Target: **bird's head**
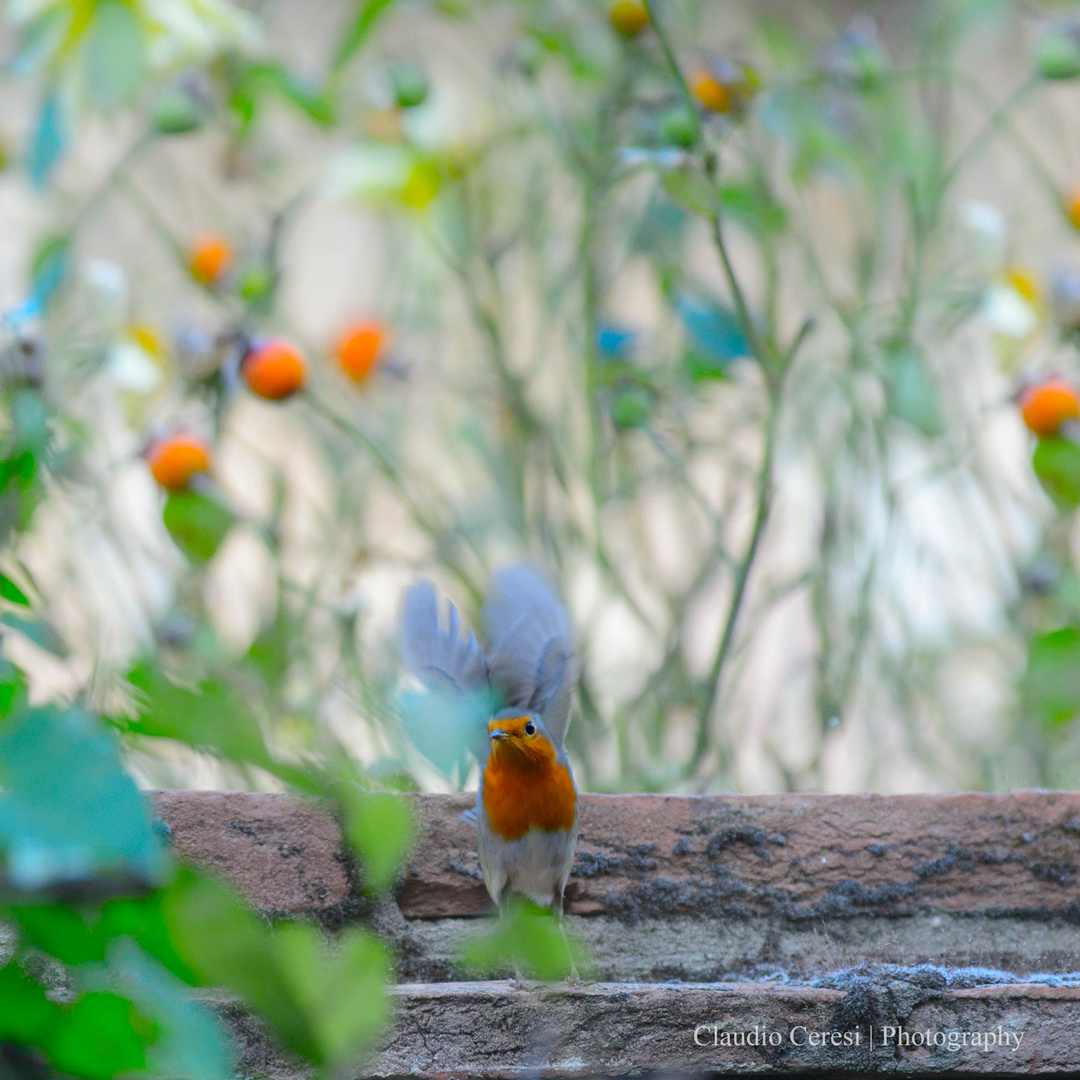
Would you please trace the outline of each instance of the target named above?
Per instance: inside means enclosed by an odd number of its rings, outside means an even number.
[[[507,709],[497,714],[489,721],[488,730],[492,755],[498,760],[515,761],[520,765],[531,764],[537,765],[553,760],[556,755],[555,747],[538,714],[521,709]]]

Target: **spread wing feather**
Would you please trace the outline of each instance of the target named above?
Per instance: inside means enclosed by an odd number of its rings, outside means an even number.
[[[489,642],[487,668],[490,681],[510,706],[528,709],[538,713],[556,746],[562,747],[569,721],[571,697],[576,674],[570,625],[566,612],[553,589],[539,572],[529,564],[521,564],[496,572],[482,617]]]
[[[413,585],[406,597],[403,618],[402,652],[407,665],[425,683],[437,685],[448,682],[462,692],[473,693],[483,690],[488,682],[488,671],[484,653],[472,632],[463,627],[459,614],[452,603],[448,605],[448,615],[445,627],[440,619],[438,596],[430,582],[425,580]]]

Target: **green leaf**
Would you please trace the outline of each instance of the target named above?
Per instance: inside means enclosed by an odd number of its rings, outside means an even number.
[[[1026,713],[1036,718],[1043,727],[1053,728],[1070,721],[1080,710],[1080,628],[1066,627],[1055,631],[1035,637],[1030,645],[1026,670],[1021,682],[1021,695]]]
[[[1039,440],[1033,454],[1033,468],[1040,483],[1060,509],[1071,510],[1080,505],[1080,446],[1068,440],[1060,439]]]
[[[395,0],[359,0],[355,17],[343,35],[333,62],[333,69],[340,69],[349,61],[362,46],[378,22],[386,13]]]
[[[611,417],[616,426],[623,429],[640,428],[647,425],[654,406],[654,395],[641,386],[631,386],[618,393],[611,404]]]
[[[235,516],[229,509],[213,499],[199,492],[185,490],[170,493],[165,502],[163,513],[164,524],[179,548],[195,562],[207,562],[214,556],[235,522]]]
[[[305,924],[287,924],[271,930],[220,884],[187,871],[162,900],[173,936],[186,961],[204,984],[233,990],[272,1025],[286,1047],[317,1065],[343,1065],[358,1054],[381,1028],[388,1014],[384,988],[390,968],[385,948],[367,932],[356,928],[343,933],[336,949],[329,949],[317,927]]]
[[[495,928],[480,935],[465,948],[464,961],[467,967],[486,974],[505,973],[518,964],[523,972],[544,980],[564,979],[576,968],[584,966],[586,956],[578,944],[563,936],[553,911],[515,898],[504,915],[499,916]]]
[[[676,307],[681,320],[697,352],[703,357],[712,360],[725,371],[734,360],[751,356],[750,346],[742,327],[742,322],[735,313],[720,303],[691,294],[680,294],[676,300]]]
[[[6,575],[0,573],[0,597],[18,605],[29,607],[31,602],[26,595],[12,579]]]
[[[670,196],[679,206],[693,214],[707,218],[713,218],[721,207],[721,195],[715,184],[699,172],[691,169],[680,169],[663,173],[662,180],[664,188]]]
[[[25,710],[0,731],[0,845],[5,853],[7,875],[18,888],[30,891],[61,885],[145,887],[160,879],[170,864],[151,826],[151,820],[141,793],[122,767],[116,742],[98,720],[80,708],[43,707]]]
[[[138,664],[128,675],[128,681],[139,697],[139,717],[123,726],[132,733],[146,736],[175,739],[201,749],[208,750],[230,760],[275,768],[267,750],[258,720],[241,695],[220,681],[208,680],[190,688],[178,685],[170,680],[152,659]]]
[[[88,85],[95,103],[104,110],[112,110],[128,102],[134,95],[140,83],[143,68],[145,40],[143,28],[133,6],[120,0],[97,0],[86,46],[86,58]]]
[[[366,792],[350,787],[342,789],[343,828],[346,836],[362,860],[364,887],[369,890],[382,890],[392,884],[397,868],[413,841],[415,828],[408,804],[404,798],[385,792]]]
[[[787,214],[782,206],[756,185],[734,183],[721,186],[719,197],[722,211],[755,235],[762,236],[782,232],[787,225]]]
[[[146,1045],[156,1037],[156,1027],[137,1012],[131,1002],[114,993],[98,991],[85,994],[62,1011],[62,1018],[48,1034],[44,1048],[51,1063],[61,1072],[92,1080],[112,1080],[123,1073],[146,1068]]]
[[[59,95],[55,92],[44,98],[28,152],[28,166],[32,183],[35,189],[42,189],[48,181],[55,167],[65,152],[68,139],[68,121]]]
[[[44,307],[63,282],[66,276],[70,260],[70,238],[66,235],[54,235],[45,238],[35,250],[31,258],[30,271],[32,295],[37,306]]]
[[[318,1046],[317,1061],[338,1066],[354,1059],[379,1032],[387,1020],[389,1011],[384,986],[389,974],[388,956],[380,942],[364,930],[353,928],[341,935],[337,949],[331,953],[317,929],[308,925],[290,924],[274,934],[273,951],[279,968],[288,978],[297,1006],[308,1019]]]
[[[4,1005],[0,1010],[0,1043],[10,1040],[23,1045],[40,1045],[57,1023],[60,1015],[60,1007],[48,999],[43,988],[28,977],[14,962],[10,961],[0,969],[0,1001]]]
[[[887,359],[887,378],[890,409],[895,416],[908,424],[927,437],[935,437],[944,433],[945,427],[937,389],[930,378],[921,355],[912,348],[902,347],[890,353]]]
[[[134,941],[174,976],[190,984],[198,980],[176,952],[162,910],[162,889],[139,897],[115,897],[100,904],[92,903],[77,906],[67,903],[6,903],[3,908],[4,917],[19,929],[24,942],[68,965],[105,962],[111,945],[119,938],[128,938]]]
[[[431,688],[420,692],[406,692],[400,695],[398,702],[404,731],[420,753],[447,777],[463,779],[469,767],[468,755],[482,761],[487,745],[487,720],[502,704],[493,693],[466,695],[451,689]]]
[[[227,1039],[219,1021],[204,1008],[191,1000],[183,985],[127,938],[113,943],[109,958],[110,975],[117,986],[142,1014],[153,1019],[159,1034],[147,1051],[147,1069],[152,1076],[182,1077],[186,1080],[228,1080],[233,1076]]]
[[[0,624],[18,632],[22,634],[40,648],[57,656],[63,658],[67,656],[67,650],[65,644],[46,621],[39,619],[28,619],[12,612],[5,612],[0,617]]]
[[[5,659],[0,659],[0,720],[4,720],[12,714],[16,707],[16,702],[21,703],[25,696],[25,684],[21,672],[9,661]]]

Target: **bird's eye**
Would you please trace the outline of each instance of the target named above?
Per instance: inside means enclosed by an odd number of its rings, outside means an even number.
[[[524,726],[524,730],[526,735],[531,736],[536,733],[536,726],[533,721],[529,720]]]

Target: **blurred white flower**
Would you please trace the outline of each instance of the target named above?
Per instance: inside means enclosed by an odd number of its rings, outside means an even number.
[[[998,268],[1005,259],[1006,233],[1006,224],[1003,214],[991,204],[975,201],[970,201],[961,205],[958,215],[960,224],[972,249],[971,255],[988,268]]]
[[[995,282],[988,290],[983,300],[982,313],[992,330],[996,333],[1010,338],[1023,339],[1035,332],[1039,324],[1038,313],[1033,305],[1015,286],[1008,282]]]
[[[85,297],[98,325],[109,330],[117,330],[126,323],[129,297],[126,277],[121,267],[114,263],[104,260],[88,260],[81,268],[80,281]]]
[[[148,394],[159,386],[164,376],[160,367],[149,353],[133,340],[121,340],[111,349],[106,369],[111,379],[120,389],[139,394]]]

